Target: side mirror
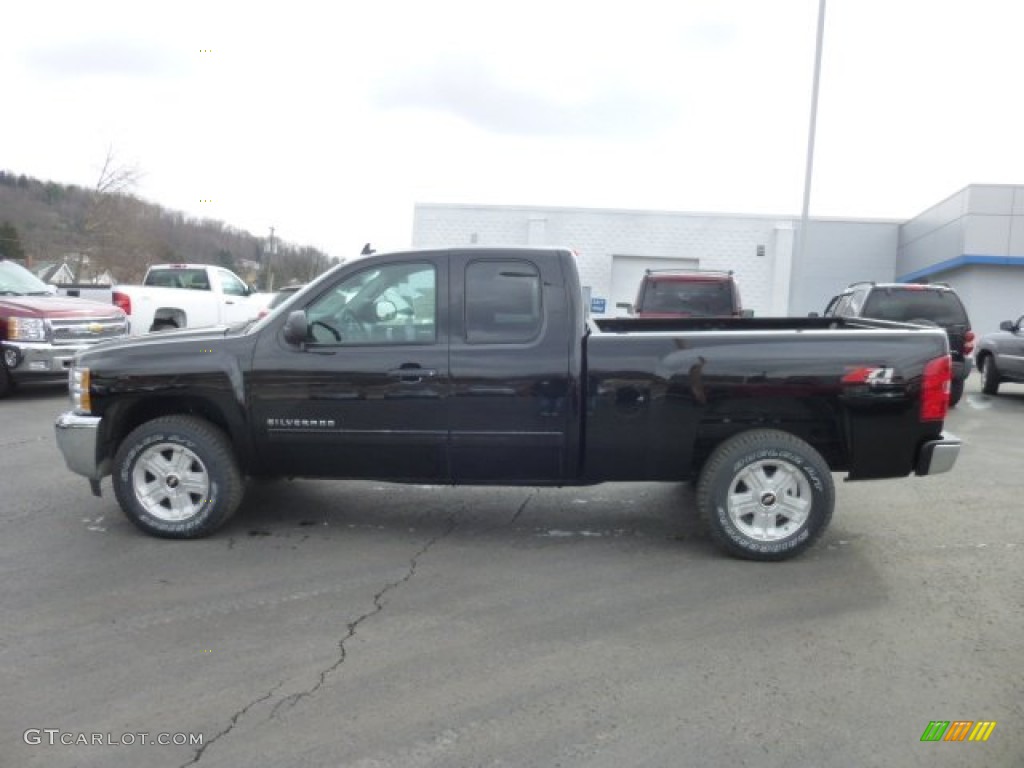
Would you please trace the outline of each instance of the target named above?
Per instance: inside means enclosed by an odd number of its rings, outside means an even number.
[[[295,310],[289,314],[283,329],[283,336],[286,342],[289,344],[303,348],[308,340],[308,332],[309,328],[305,310]]]
[[[754,310],[750,309],[741,310],[741,318],[754,318]]]
[[[999,329],[1003,331],[1014,332],[1019,328],[1013,321],[1008,320],[1000,322]]]

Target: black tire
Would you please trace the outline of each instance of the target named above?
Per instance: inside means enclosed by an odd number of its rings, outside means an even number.
[[[203,537],[214,532],[226,522],[240,505],[244,491],[243,479],[229,441],[223,432],[208,422],[193,416],[175,415],[157,418],[138,427],[127,436],[115,454],[112,480],[118,502],[129,520],[146,533],[159,537],[183,539]]]
[[[697,505],[717,546],[732,556],[759,561],[780,561],[796,556],[814,543],[827,527],[833,515],[835,494],[830,468],[817,451],[804,441],[786,432],[764,429],[741,433],[722,443],[711,455],[701,471],[697,488]],[[773,527],[770,533],[766,527],[760,536],[754,534],[756,513],[767,526],[767,517],[772,517]],[[750,496],[748,504],[740,505],[737,500],[744,495]],[[762,485],[755,490],[754,480]]]
[[[980,370],[982,384],[981,388],[983,393],[989,395],[994,395],[998,394],[999,386],[1001,382],[1000,375],[994,359],[994,355],[987,354],[981,359]]]
[[[167,319],[161,319],[159,320],[155,320],[152,325],[149,332],[161,332],[177,330],[180,327],[173,320]]]
[[[13,380],[5,364],[0,361],[0,399],[7,397],[13,391],[14,385]]]
[[[949,406],[954,408],[962,398],[965,386],[965,379],[952,379],[950,386]]]

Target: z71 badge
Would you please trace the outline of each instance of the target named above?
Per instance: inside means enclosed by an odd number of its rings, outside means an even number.
[[[895,370],[890,367],[861,367],[852,370],[843,376],[842,382],[846,384],[866,384],[870,386],[892,385],[895,381]]]

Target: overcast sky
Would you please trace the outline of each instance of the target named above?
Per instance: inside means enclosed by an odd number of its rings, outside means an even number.
[[[0,168],[65,183],[93,186],[108,147],[143,173],[138,196],[193,216],[215,218],[262,236],[271,225],[288,242],[315,245],[335,256],[352,257],[367,240],[382,250],[409,246],[415,202],[545,205],[798,215],[801,209],[818,2],[814,0],[619,0],[374,0],[340,3],[281,0],[274,2],[43,0],[4,7],[0,53]],[[828,0],[811,215],[907,219],[970,183],[1024,183],[1024,110],[1022,104],[1024,4],[1016,0]]]

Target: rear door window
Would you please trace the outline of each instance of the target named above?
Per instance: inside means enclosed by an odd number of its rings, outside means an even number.
[[[482,260],[469,263],[466,268],[465,326],[466,341],[470,343],[524,343],[534,340],[540,334],[543,318],[541,300],[541,278],[536,266],[526,261],[512,260]]]
[[[145,286],[162,287],[185,288],[197,290],[210,290],[208,275],[205,268],[188,269],[184,268],[171,268],[169,269],[152,269],[148,271],[144,282]]]

